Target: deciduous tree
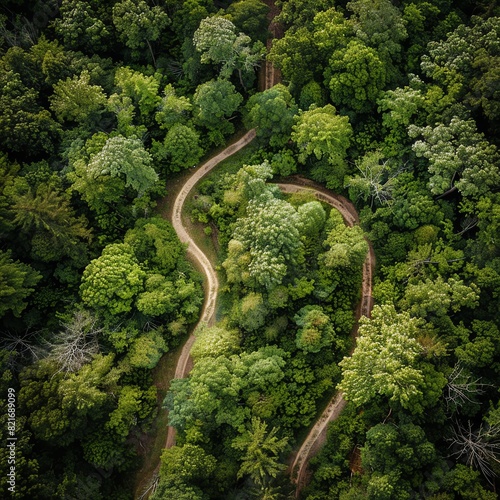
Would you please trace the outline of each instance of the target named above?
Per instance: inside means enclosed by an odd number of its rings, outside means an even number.
[[[324,156],[333,167],[344,164],[346,152],[350,144],[350,140],[352,136],[352,129],[347,116],[342,116],[338,115],[334,106],[328,104],[324,107],[311,109],[303,112],[299,114],[291,136],[292,140],[296,143],[299,149],[298,161],[305,164],[307,158],[313,155],[320,161]]]
[[[409,126],[409,132],[411,137],[415,138],[422,134],[423,140],[415,141],[413,148],[417,155],[427,158],[429,162],[428,170],[431,175],[429,185],[431,192],[435,195],[444,195],[458,189],[464,196],[476,199],[489,192],[500,183],[499,155],[496,147],[488,142],[482,133],[478,132],[474,120],[465,120],[454,116],[449,124],[439,123],[434,126],[421,127]]]
[[[345,49],[336,50],[332,55],[325,73],[325,81],[330,90],[330,95],[334,105],[358,112],[366,112],[371,109],[385,87],[387,79],[386,68],[375,50],[358,40],[351,40]]]
[[[80,292],[83,302],[89,306],[114,315],[131,311],[133,302],[137,294],[143,290],[145,273],[140,267],[131,247],[127,244],[110,244],[103,251],[100,257],[92,261],[86,268],[83,274]]]
[[[127,46],[133,50],[133,54],[140,56],[140,49],[148,47],[154,65],[156,65],[155,55],[152,46],[152,42],[158,40],[167,26],[171,23],[167,14],[161,7],[156,5],[151,7],[143,0],[122,0],[113,6],[113,22],[118,32],[121,39]]]
[[[248,129],[257,127],[257,136],[268,140],[270,145],[274,147],[281,147],[287,143],[289,139],[293,123],[293,118],[297,111],[297,106],[289,91],[281,84],[277,84],[272,88],[251,96],[248,101],[246,107],[247,113],[245,119],[245,124]]]
[[[356,347],[351,357],[342,359],[341,364],[343,375],[339,388],[345,392],[345,398],[362,407],[379,395],[387,398],[391,404],[397,404],[406,409],[418,413],[422,411],[422,406],[425,402],[424,390],[425,380],[424,372],[417,362],[422,352],[422,347],[417,340],[421,323],[405,312],[397,313],[392,305],[374,306],[371,319],[361,318],[359,336]],[[441,375],[443,387],[447,380]]]
[[[153,141],[153,154],[160,162],[164,164],[166,172],[177,172],[190,167],[198,163],[204,151],[200,144],[200,138],[198,132],[190,126],[177,123],[171,127],[167,133],[163,142]]]
[[[97,120],[104,109],[107,102],[106,97],[101,86],[90,84],[90,75],[88,71],[84,71],[78,76],[61,81],[54,85],[54,93],[51,97],[51,108],[60,122],[69,121],[83,124],[92,121]]]

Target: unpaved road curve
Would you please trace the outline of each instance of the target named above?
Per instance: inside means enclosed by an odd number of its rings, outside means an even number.
[[[253,140],[256,131],[251,130],[238,141],[227,148],[218,155],[201,166],[188,180],[179,193],[175,201],[172,219],[172,223],[181,241],[188,244],[188,254],[198,263],[207,277],[206,296],[205,304],[198,324],[202,323],[213,324],[218,288],[218,279],[212,264],[191,238],[182,223],[182,208],[187,197],[197,182],[201,179],[219,163],[239,150]],[[329,403],[311,430],[297,453],[290,469],[292,478],[297,485],[296,497],[307,480],[307,465],[311,457],[315,455],[321,448],[326,440],[326,432],[328,423],[336,419],[346,405],[342,393],[338,392]],[[323,187],[305,178],[296,177],[289,182],[277,184],[284,193],[312,192],[318,200],[323,201],[337,209],[341,214],[347,226],[353,226],[359,222],[358,214],[353,204],[343,196],[333,194]],[[373,269],[375,264],[373,249],[369,243],[370,249],[363,266],[362,298],[356,314],[356,321],[362,315],[369,316],[373,303],[371,295]],[[186,342],[182,350],[176,369],[175,378],[183,378],[187,376],[192,366],[190,351],[195,338],[192,334]],[[172,447],[175,443],[175,430],[169,426],[166,444],[166,448]],[[353,334],[357,335],[357,325]]]
[[[327,439],[327,425],[338,417],[346,405],[342,392],[338,391],[329,403],[311,429],[296,455],[289,470],[292,480],[296,485],[295,495],[298,499],[301,490],[308,480],[307,467],[310,458],[317,454]],[[351,227],[359,222],[358,214],[353,204],[344,197],[327,192],[324,188],[304,178],[297,177],[292,181],[295,183],[277,184],[284,193],[312,192],[318,200],[323,201],[337,209],[343,217],[346,224]],[[371,243],[367,240],[369,248],[363,267],[362,288],[362,296],[356,312],[356,323],[352,333],[356,338],[358,329],[358,321],[361,316],[370,316],[373,305],[372,292],[372,279],[375,263],[375,257]]]
[[[202,323],[210,324],[214,323],[217,295],[219,286],[216,272],[209,260],[196,244],[186,230],[182,222],[182,212],[183,206],[189,194],[195,185],[206,175],[221,162],[241,149],[248,144],[255,138],[256,132],[253,128],[236,142],[230,145],[217,155],[200,166],[196,170],[183,186],[174,203],[172,217],[172,224],[181,242],[188,244],[187,253],[203,272],[206,276],[205,289],[205,302],[197,326]],[[190,355],[191,348],[195,340],[195,336],[191,334],[184,345],[175,370],[175,378],[186,378],[192,366]],[[169,448],[175,445],[175,429],[169,426],[165,448]]]

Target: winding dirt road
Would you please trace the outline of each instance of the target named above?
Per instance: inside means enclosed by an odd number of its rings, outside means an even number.
[[[206,276],[206,298],[198,325],[202,323],[214,324],[217,295],[219,286],[216,273],[210,261],[191,238],[182,222],[182,209],[188,195],[196,184],[222,161],[238,151],[251,142],[257,136],[254,129],[246,133],[243,137],[216,156],[200,166],[196,170],[183,186],[176,199],[173,207],[172,224],[182,242],[188,244],[187,253],[203,272]],[[289,469],[292,479],[296,485],[296,499],[308,480],[307,468],[310,458],[317,454],[326,441],[327,425],[339,416],[346,404],[342,392],[337,392],[313,426],[295,456]],[[354,204],[342,196],[333,194],[325,188],[305,178],[295,176],[286,183],[277,183],[281,190],[286,193],[293,193],[301,191],[311,191],[319,201],[323,201],[339,210],[347,225],[352,226],[360,222]],[[353,337],[357,336],[359,318],[363,315],[369,317],[373,306],[372,291],[372,278],[375,265],[375,258],[372,246],[368,240],[369,250],[363,266],[362,297],[356,312],[356,323],[352,333]],[[190,351],[195,339],[194,335],[190,335],[183,348],[176,367],[175,378],[183,378],[188,375],[192,367]],[[281,81],[281,74],[270,62],[266,61],[261,79],[261,90],[268,89]],[[280,38],[282,34],[280,26],[272,23],[277,11],[273,0],[265,0],[271,8],[270,17],[270,30],[275,38]],[[175,445],[175,429],[169,426],[165,448],[169,448]]]
[[[216,273],[210,261],[194,242],[182,223],[182,209],[187,197],[195,185],[200,180],[223,160],[235,153],[252,141],[255,136],[255,130],[251,130],[238,141],[231,145],[218,155],[199,167],[183,186],[176,199],[174,205],[172,220],[173,225],[181,241],[188,244],[188,254],[196,262],[206,275],[206,298],[199,323],[213,324],[214,320],[218,288],[218,281]],[[342,393],[338,392],[331,400],[310,431],[296,455],[290,468],[291,479],[297,484],[296,498],[307,481],[307,465],[311,457],[317,454],[326,440],[327,424],[336,419],[346,405]],[[279,188],[285,193],[312,192],[317,199],[325,202],[337,209],[341,214],[348,227],[359,223],[359,217],[353,204],[342,196],[333,194],[321,186],[307,179],[296,176],[286,183],[278,183]],[[356,325],[353,331],[353,336],[357,336],[357,322],[362,315],[369,316],[373,305],[372,294],[372,278],[375,261],[372,247],[368,241],[370,249],[363,265],[362,297],[356,313]],[[192,367],[190,351],[195,339],[194,335],[190,335],[184,346],[176,368],[175,378],[183,378],[187,376]],[[175,430],[169,426],[166,444],[166,448],[172,447],[175,443]]]
[[[200,318],[194,330],[201,324],[213,324],[215,320],[216,301],[219,287],[217,275],[210,261],[197,245],[188,233],[182,222],[182,212],[183,206],[189,194],[195,185],[221,162],[240,150],[252,141],[256,135],[255,129],[252,129],[236,142],[230,145],[216,156],[200,166],[196,170],[183,186],[174,203],[172,218],[172,224],[181,242],[187,244],[187,253],[203,272],[206,276],[205,289],[206,297]],[[192,367],[192,361],[190,355],[191,348],[196,338],[192,333],[184,345],[175,370],[175,378],[186,378]],[[169,426],[165,448],[169,448],[175,445],[175,429]]]
[[[307,466],[310,459],[317,454],[326,441],[328,424],[338,417],[346,405],[342,392],[338,391],[330,401],[327,406],[313,426],[295,456],[289,470],[292,480],[296,485],[295,498],[299,497],[301,489],[305,486],[308,480]],[[353,204],[344,197],[330,193],[322,187],[317,185],[312,181],[296,176],[291,183],[278,183],[279,188],[285,193],[312,192],[318,200],[323,201],[337,209],[343,217],[346,224],[351,227],[360,222],[358,215]],[[375,259],[373,248],[368,240],[369,249],[363,265],[362,286],[362,296],[356,312],[356,322],[351,335],[356,339],[358,332],[358,324],[360,316],[370,316],[373,305],[372,290],[372,281]]]

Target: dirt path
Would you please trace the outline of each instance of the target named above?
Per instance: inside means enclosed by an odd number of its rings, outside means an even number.
[[[205,287],[206,297],[200,318],[194,330],[202,323],[212,325],[215,319],[216,303],[219,285],[217,275],[211,263],[187,232],[182,222],[182,212],[183,206],[190,192],[198,182],[221,162],[247,145],[256,137],[255,129],[252,129],[236,142],[230,145],[216,156],[200,166],[187,181],[178,194],[173,207],[172,224],[181,242],[188,244],[187,254],[198,266],[206,276]],[[186,378],[192,367],[192,361],[190,355],[191,349],[196,337],[191,333],[184,345],[175,370],[175,378]],[[175,445],[175,429],[169,426],[165,448],[169,448]]]
[[[201,323],[211,324],[214,322],[218,289],[218,281],[216,273],[210,261],[189,235],[182,222],[182,210],[187,197],[196,184],[222,161],[238,151],[251,142],[256,134],[254,128],[236,142],[232,144],[219,154],[201,165],[185,183],[178,194],[173,207],[172,224],[182,242],[188,244],[187,253],[206,275],[206,296],[204,306],[197,326]],[[310,458],[317,454],[326,441],[327,425],[339,416],[346,404],[342,392],[337,392],[313,426],[295,456],[290,468],[292,479],[296,484],[296,499],[308,479],[307,468]],[[323,201],[336,208],[342,215],[346,224],[352,226],[360,222],[354,204],[342,196],[333,194],[323,187],[307,179],[296,176],[290,181],[278,184],[282,192],[291,193],[305,190],[313,192],[318,200]],[[362,298],[356,312],[356,325],[352,333],[356,338],[359,318],[363,315],[369,317],[373,306],[372,291],[372,279],[375,262],[375,258],[372,246],[369,241],[369,251],[363,266]],[[183,348],[175,370],[175,378],[185,378],[192,367],[190,351],[195,339],[194,335],[190,335]],[[281,81],[281,72],[266,60],[260,79],[260,89],[265,91]],[[273,39],[283,36],[282,27],[272,21],[278,12],[273,0],[265,0],[271,9],[269,15],[271,37],[267,44],[269,49]],[[165,447],[169,448],[175,445],[175,429],[169,426]]]
[[[307,466],[311,458],[317,454],[326,441],[328,424],[338,417],[347,404],[340,390],[334,396],[313,426],[294,458],[289,470],[292,480],[296,485],[295,497],[298,498],[302,489],[308,482]],[[359,217],[353,204],[344,197],[327,192],[323,187],[317,185],[312,181],[295,176],[291,183],[277,183],[281,190],[286,193],[294,193],[302,191],[312,192],[318,200],[324,201],[338,210],[343,217],[346,224],[351,227],[359,222]],[[352,334],[356,339],[358,331],[358,321],[361,316],[370,316],[373,305],[372,292],[372,280],[375,264],[375,257],[371,243],[367,239],[369,250],[363,265],[362,290],[362,296],[356,312],[356,322]]]
[[[279,14],[280,10],[275,4],[274,0],[265,0],[264,3],[270,8],[267,16],[269,37],[266,42],[267,53],[269,54],[269,52],[275,39],[282,38],[284,31],[282,26],[274,21],[274,18]],[[278,83],[281,83],[281,71],[277,68],[266,58],[259,74],[259,91],[269,89]]]

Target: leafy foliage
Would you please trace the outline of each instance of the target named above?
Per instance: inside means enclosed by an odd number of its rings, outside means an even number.
[[[135,257],[132,249],[128,244],[109,244],[103,251],[101,256],[90,263],[84,272],[80,289],[82,300],[91,307],[97,308],[108,311],[112,314],[117,314],[130,311],[135,297],[139,292],[143,290],[145,274]]]

